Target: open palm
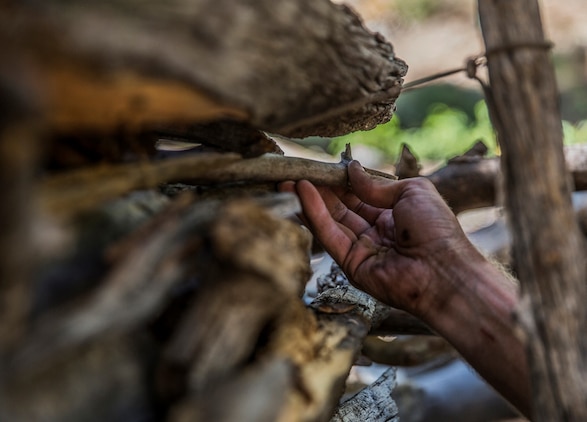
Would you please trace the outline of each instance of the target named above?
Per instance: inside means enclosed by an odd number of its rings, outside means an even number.
[[[319,240],[347,275],[352,283],[385,303],[416,313],[423,307],[422,298],[435,273],[446,258],[445,254],[458,249],[459,243],[466,244],[465,237],[455,217],[430,182],[424,179],[393,181],[369,176],[356,161],[349,164],[349,178],[352,189],[317,187],[306,181],[285,185],[283,189],[297,192],[301,200],[306,221]]]

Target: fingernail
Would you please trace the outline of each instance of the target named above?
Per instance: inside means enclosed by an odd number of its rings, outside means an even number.
[[[353,159],[349,165],[357,166],[359,167],[361,171],[365,171],[364,167],[358,162],[360,161],[354,160]]]

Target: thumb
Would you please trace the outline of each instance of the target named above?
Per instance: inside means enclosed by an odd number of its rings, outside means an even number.
[[[404,181],[396,181],[377,176],[371,175],[367,173],[357,160],[353,160],[348,167],[349,180],[353,193],[364,202],[373,206],[381,208],[392,208],[396,204],[400,197],[405,185]]]

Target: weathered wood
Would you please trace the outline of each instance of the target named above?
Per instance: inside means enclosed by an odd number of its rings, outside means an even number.
[[[48,178],[42,185],[40,202],[43,209],[56,215],[66,215],[90,208],[106,200],[115,198],[132,190],[139,189],[153,188],[164,182],[188,181],[193,184],[216,184],[232,182],[276,182],[306,179],[318,184],[337,186],[347,186],[347,169],[348,159],[343,156],[341,163],[325,163],[313,160],[270,154],[265,154],[257,158],[243,159],[237,154],[201,153],[151,162],[95,166],[54,175]],[[377,175],[395,179],[395,176],[367,169],[367,171]]]
[[[462,156],[451,160],[443,167],[426,176],[435,186],[451,207],[456,214],[465,210],[497,205],[497,194],[500,172],[499,158],[484,158],[480,156]],[[587,147],[583,144],[564,147],[564,153],[567,170],[570,172],[575,190],[587,190]]]
[[[395,387],[396,382],[395,369],[391,367],[379,377],[375,382],[341,404],[330,421],[335,422],[370,421],[395,422],[399,422],[399,414],[397,406],[391,397],[391,393]]]
[[[31,304],[31,291],[33,271],[36,263],[34,232],[34,211],[35,199],[34,180],[39,158],[39,149],[40,131],[34,120],[34,112],[26,101],[26,88],[19,84],[8,86],[0,81],[0,165],[0,183],[2,198],[0,202],[0,377],[1,380],[5,355],[11,352],[26,332]]]
[[[196,418],[222,421],[237,420],[321,421],[329,418],[343,390],[344,382],[371,324],[385,316],[385,309],[364,293],[350,287],[331,289],[321,295],[312,306],[314,311],[303,305],[300,295],[309,267],[299,267],[302,262],[309,266],[307,251],[299,247],[299,234],[294,237],[290,222],[278,221],[241,202],[226,207],[211,228],[211,250],[218,262],[207,260],[207,267],[200,280],[204,286],[165,348],[160,374],[160,390],[168,392],[168,398],[181,392],[184,398],[172,406],[171,414],[174,421],[192,420]],[[256,407],[241,398],[251,399],[256,394],[270,394],[275,400],[271,405]],[[281,386],[276,391],[267,390],[266,385]],[[180,377],[171,385],[164,381]],[[256,385],[263,379],[265,386]]]
[[[512,228],[514,260],[522,288],[522,297],[518,317],[525,333],[533,391],[532,416],[535,421],[587,421],[587,402],[584,397],[587,386],[587,309],[584,305],[587,301],[585,243],[573,214],[570,198],[570,179],[566,171],[562,146],[562,129],[554,71],[549,58],[541,23],[538,2],[534,0],[479,0],[480,19],[487,52],[490,84],[490,116],[497,131],[501,147],[506,203]]]
[[[294,136],[320,135],[327,136],[371,128],[391,117],[407,66],[395,56],[393,49],[380,35],[369,32],[350,8],[326,0],[289,2],[268,0],[243,2],[200,0],[195,1],[179,0],[164,3],[129,0],[113,0],[106,3],[66,2],[53,0],[39,7],[20,2],[12,4],[11,13],[0,15],[0,44],[14,60],[27,66],[36,77],[36,95],[43,100],[46,121],[60,132],[71,132],[82,129],[111,130],[122,125],[132,131],[151,124],[203,122],[227,117],[249,121],[257,128]]]
[[[435,186],[439,192],[447,202],[453,211],[457,214],[465,210],[496,205],[497,180],[499,165],[499,161],[495,159],[474,158],[469,160],[458,160],[450,162],[444,167],[427,176],[426,176]]]

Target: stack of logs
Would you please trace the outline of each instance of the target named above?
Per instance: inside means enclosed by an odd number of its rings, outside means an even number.
[[[308,307],[301,298],[310,274],[311,234],[292,219],[301,210],[296,197],[275,192],[277,181],[306,178],[328,184],[346,184],[346,161],[333,164],[286,158],[267,132],[288,136],[335,135],[372,127],[391,118],[407,67],[383,38],[366,30],[352,10],[327,1],[278,1],[176,0],[161,2],[118,0],[91,3],[52,1],[36,2],[6,1],[0,7],[0,44],[4,58],[0,66],[0,183],[2,187],[0,246],[0,420],[27,421],[277,421],[315,421],[331,419],[343,390],[345,379],[372,324],[385,316],[386,310],[365,295],[348,288],[333,289]],[[392,373],[383,378],[380,399],[388,403]],[[195,147],[185,152],[169,151],[169,146],[188,143]],[[394,407],[381,406],[391,420]],[[168,151],[156,148],[163,141]]]
[[[267,132],[293,137],[337,135],[371,128],[391,118],[407,68],[381,36],[367,31],[352,10],[325,0],[261,0],[236,2],[225,0],[178,0],[147,2],[133,0],[21,2],[8,0],[0,5],[0,45],[4,59],[0,65],[0,183],[2,187],[0,246],[0,420],[27,421],[194,421],[321,421],[330,419],[393,420],[398,414],[389,396],[394,374],[386,373],[377,383],[354,399],[368,404],[362,411],[350,401],[337,408],[347,375],[369,331],[383,320],[386,333],[426,332],[426,327],[347,286],[327,289],[308,307],[301,298],[310,275],[311,235],[293,218],[300,210],[296,197],[275,192],[277,181],[306,179],[327,185],[346,185],[347,152],[337,165],[284,157]],[[496,161],[468,155],[429,176],[457,211],[495,203]],[[406,151],[398,169],[399,176],[416,176],[418,167]],[[160,151],[156,146],[163,140],[167,145],[195,145],[186,152]]]

